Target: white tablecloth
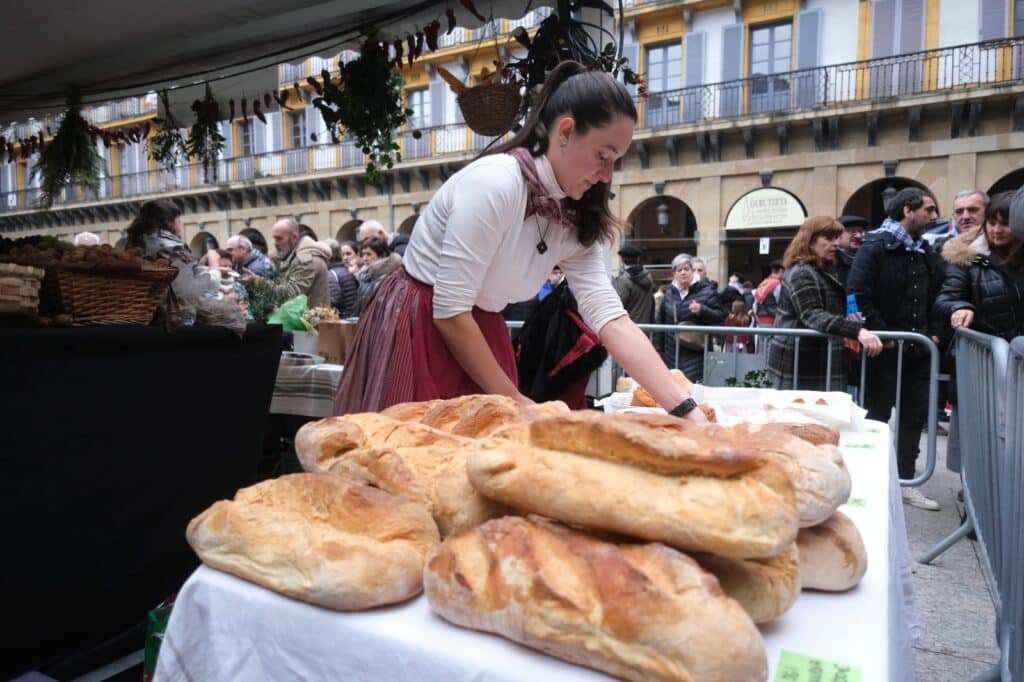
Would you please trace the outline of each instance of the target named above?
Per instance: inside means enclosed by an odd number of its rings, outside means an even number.
[[[156,675],[157,680],[551,680],[604,679],[599,673],[559,661],[493,635],[460,629],[433,614],[423,596],[402,605],[358,613],[336,613],[295,601],[204,566],[191,576],[179,594],[161,649]],[[856,523],[864,538],[869,558],[868,571],[860,585],[847,593],[804,592],[789,613],[762,628],[773,680],[782,650],[860,667],[862,681],[912,680],[911,632],[913,627],[906,535],[886,425],[867,421],[865,430],[842,432],[841,446],[854,481],[851,501],[841,509]]]
[[[320,357],[294,353],[283,353],[279,365],[270,407],[270,413],[322,418],[331,416],[334,402],[343,369],[341,365],[323,363]]]

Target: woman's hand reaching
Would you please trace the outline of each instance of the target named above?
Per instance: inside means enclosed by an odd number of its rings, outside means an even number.
[[[858,334],[857,340],[859,341],[864,349],[867,356],[872,357],[876,356],[882,351],[883,345],[880,338],[865,328],[861,328]]]

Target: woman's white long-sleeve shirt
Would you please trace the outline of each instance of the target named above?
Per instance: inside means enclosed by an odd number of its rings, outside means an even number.
[[[585,248],[577,241],[574,231],[534,214],[524,220],[529,192],[516,159],[506,154],[494,154],[474,161],[448,179],[433,197],[416,225],[402,261],[411,277],[434,286],[434,319],[447,319],[476,307],[498,313],[508,304],[534,297],[555,264],[560,265],[577,300],[581,316],[588,326],[599,332],[606,323],[626,314],[606,270],[601,242]],[[534,159],[542,185],[553,198],[560,199],[565,196],[545,155]],[[542,237],[549,249],[541,255],[536,248]]]

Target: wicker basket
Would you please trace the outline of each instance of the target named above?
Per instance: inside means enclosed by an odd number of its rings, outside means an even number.
[[[0,263],[0,315],[28,315],[33,316],[38,313],[40,288],[44,273],[44,269],[10,263]]]
[[[114,270],[89,270],[60,266],[52,268],[59,290],[60,306],[64,312],[72,317],[74,325],[129,325],[142,326],[150,324],[171,283],[178,271],[174,268],[123,272]]]
[[[468,128],[481,135],[492,136],[502,135],[510,129],[515,121],[521,105],[520,83],[483,83],[470,88],[456,98]]]

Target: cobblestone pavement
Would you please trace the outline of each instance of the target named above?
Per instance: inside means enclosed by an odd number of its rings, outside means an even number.
[[[914,647],[916,679],[922,682],[970,680],[988,671],[998,662],[999,652],[996,644],[994,607],[981,567],[980,553],[977,543],[964,538],[928,566],[912,561],[914,599],[917,618],[923,632]],[[946,437],[939,436],[937,446],[937,464],[934,476],[920,488],[922,492],[940,503],[940,511],[927,511],[904,505],[904,510],[912,560],[923,554],[959,526],[963,505],[955,499],[960,486],[959,476],[945,468]],[[919,468],[924,466],[925,441],[922,437]]]

